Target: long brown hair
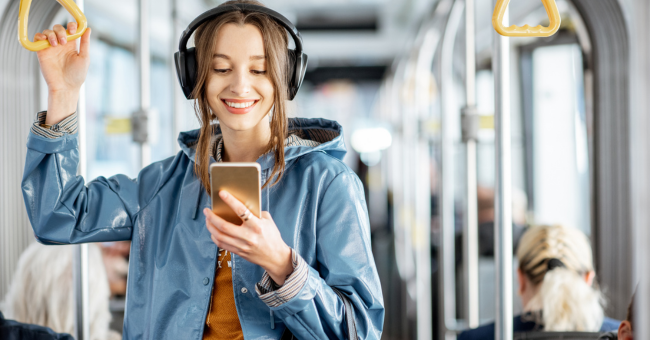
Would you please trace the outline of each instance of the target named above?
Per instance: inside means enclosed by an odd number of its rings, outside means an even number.
[[[263,13],[245,11],[233,6],[234,10],[201,25],[195,32],[195,45],[198,68],[197,73],[197,81],[193,92],[195,113],[201,125],[199,139],[196,151],[194,171],[209,195],[211,191],[208,168],[212,138],[216,125],[210,123],[217,118],[215,113],[210,108],[206,92],[207,82],[212,71],[211,64],[218,31],[224,24],[231,24],[242,25],[249,24],[258,28],[262,34],[265,52],[266,70],[274,88],[274,98],[272,118],[270,124],[271,136],[265,152],[273,151],[275,160],[272,172],[263,186],[274,185],[278,183],[285,169],[284,158],[284,141],[287,135],[287,122],[285,102],[287,98],[289,77],[288,67],[289,59],[287,51],[288,45],[287,33],[283,27]],[[252,0],[236,0],[224,2],[220,6],[230,6],[234,4],[251,4],[263,6],[260,2]]]

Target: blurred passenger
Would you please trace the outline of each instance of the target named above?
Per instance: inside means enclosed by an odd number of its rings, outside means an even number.
[[[73,337],[68,334],[59,334],[46,327],[22,323],[12,320],[6,320],[0,311],[0,339],[5,340],[74,340]]]
[[[490,222],[494,222],[494,189],[489,187],[479,186],[477,187],[478,219],[479,224]],[[520,189],[513,187],[511,192],[512,196],[512,219],[514,224],[519,225],[526,225],[526,218],[528,202],[526,193]]]
[[[479,186],[477,189],[479,236],[479,254],[483,256],[494,256],[494,209],[495,205],[494,200],[494,189]],[[511,192],[512,198],[512,206],[513,248],[513,254],[524,231],[527,223],[526,218],[528,202],[527,195],[520,189],[513,187]]]
[[[74,334],[75,317],[74,312],[75,298],[73,292],[72,266],[73,258],[73,246],[46,246],[39,243],[33,243],[22,253],[17,266],[17,270],[11,284],[3,305],[8,319],[12,319],[22,323],[33,324],[51,328],[54,332]],[[119,334],[108,329],[111,319],[109,308],[109,292],[108,282],[99,247],[94,244],[89,244],[89,292],[90,340],[122,339]]]
[[[622,321],[619,326],[617,335],[619,340],[634,340],[633,331],[634,307],[635,294],[634,294],[628,307],[628,310],[626,320]]]
[[[495,240],[494,237],[494,192],[493,188],[478,186],[477,191],[477,209],[479,245],[479,256],[493,257]],[[528,202],[526,194],[521,189],[512,188],[512,209],[513,255],[521,237],[526,229],[526,220]],[[463,262],[464,249],[462,229],[463,220],[462,211],[458,211],[455,245],[456,263],[459,270]]]
[[[634,307],[635,293],[632,297],[632,300],[627,308],[627,317],[621,323],[618,327],[618,340],[634,340],[634,335],[632,325],[634,318]]]
[[[111,297],[118,296],[125,296],[126,294],[128,267],[128,259],[131,241],[118,241],[116,242],[108,242],[100,243],[104,262],[106,268],[110,290]]]
[[[608,331],[616,329],[619,322],[605,317],[603,309],[604,299],[594,282],[595,275],[590,244],[588,238],[578,229],[559,226],[540,226],[530,228],[522,237],[517,250],[519,265],[517,271],[519,283],[519,291],[524,307],[524,314],[514,318],[514,332],[543,331],[583,331],[587,332]],[[494,323],[461,333],[458,339],[494,339]]]
[[[633,294],[631,301],[628,307],[627,315],[626,319],[621,322],[617,330],[606,333],[601,336],[598,340],[634,340],[633,331],[632,325],[634,316],[633,317],[634,306],[635,294]]]

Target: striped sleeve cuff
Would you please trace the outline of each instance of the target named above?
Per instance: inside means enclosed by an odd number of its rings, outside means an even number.
[[[73,134],[77,133],[78,127],[77,111],[75,112],[58,123],[54,125],[50,126],[45,125],[47,111],[42,111],[37,113],[37,117],[31,128],[31,132],[42,137],[53,139],[61,137],[66,134]]]
[[[294,270],[287,278],[282,286],[278,286],[271,278],[267,272],[264,272],[261,281],[257,283],[255,289],[261,300],[269,307],[277,307],[290,300],[298,294],[307,281],[309,272],[308,265],[300,255],[292,248],[292,262]]]

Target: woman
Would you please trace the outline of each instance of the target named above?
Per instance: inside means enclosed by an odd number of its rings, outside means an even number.
[[[58,25],[35,36],[36,40],[49,39],[53,46],[37,54],[49,89],[48,113],[41,113],[30,134],[23,186],[25,201],[37,239],[47,244],[132,240],[123,336],[127,338],[214,339],[279,339],[287,330],[300,339],[343,338],[346,331],[345,312],[353,317],[359,338],[380,339],[384,312],[380,285],[371,250],[366,206],[359,178],[340,160],[345,153],[341,126],[325,119],[287,119],[285,109],[289,60],[286,30],[266,14],[237,7],[239,3],[258,4],[250,1],[235,1],[222,4],[233,10],[203,24],[194,34],[198,69],[193,95],[201,129],[180,134],[178,140],[182,150],[174,157],[146,166],[134,181],[122,175],[96,179],[84,186],[83,178],[75,176],[78,160],[75,111],[79,89],[87,72],[90,29],[82,36],[79,54],[64,40],[65,30]],[[262,169],[262,217],[251,216],[240,227],[226,222],[211,212],[208,164],[215,162],[258,162]],[[246,208],[224,190],[219,195],[241,216]],[[353,306],[346,311],[343,298]],[[74,32],[74,22],[67,27]]]
[[[519,266],[517,273],[519,284],[519,293],[524,307],[524,314],[515,317],[513,322],[514,332],[542,331],[579,331],[588,332],[609,331],[618,328],[618,322],[603,316],[604,297],[594,283],[595,275],[590,244],[588,238],[578,229],[555,225],[531,227],[521,238],[517,251]],[[494,323],[460,333],[458,339],[494,339]]]

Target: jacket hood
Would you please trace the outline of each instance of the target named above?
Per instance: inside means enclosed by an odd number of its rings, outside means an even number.
[[[314,141],[321,144],[315,146],[303,145],[300,143],[293,143],[294,145],[285,146],[285,164],[291,160],[312,152],[323,151],[341,160],[346,153],[346,149],[343,138],[343,128],[336,121],[319,118],[314,119],[302,118],[290,118],[288,121],[288,129],[289,135],[296,135],[302,139]],[[200,129],[197,129],[179,133],[178,142],[181,149],[187,157],[194,161],[196,156],[196,147],[199,137]],[[269,152],[259,157],[257,161],[263,170],[273,167],[274,161],[274,154]],[[216,126],[215,138],[221,134],[220,126]],[[213,157],[210,162],[214,162]]]

